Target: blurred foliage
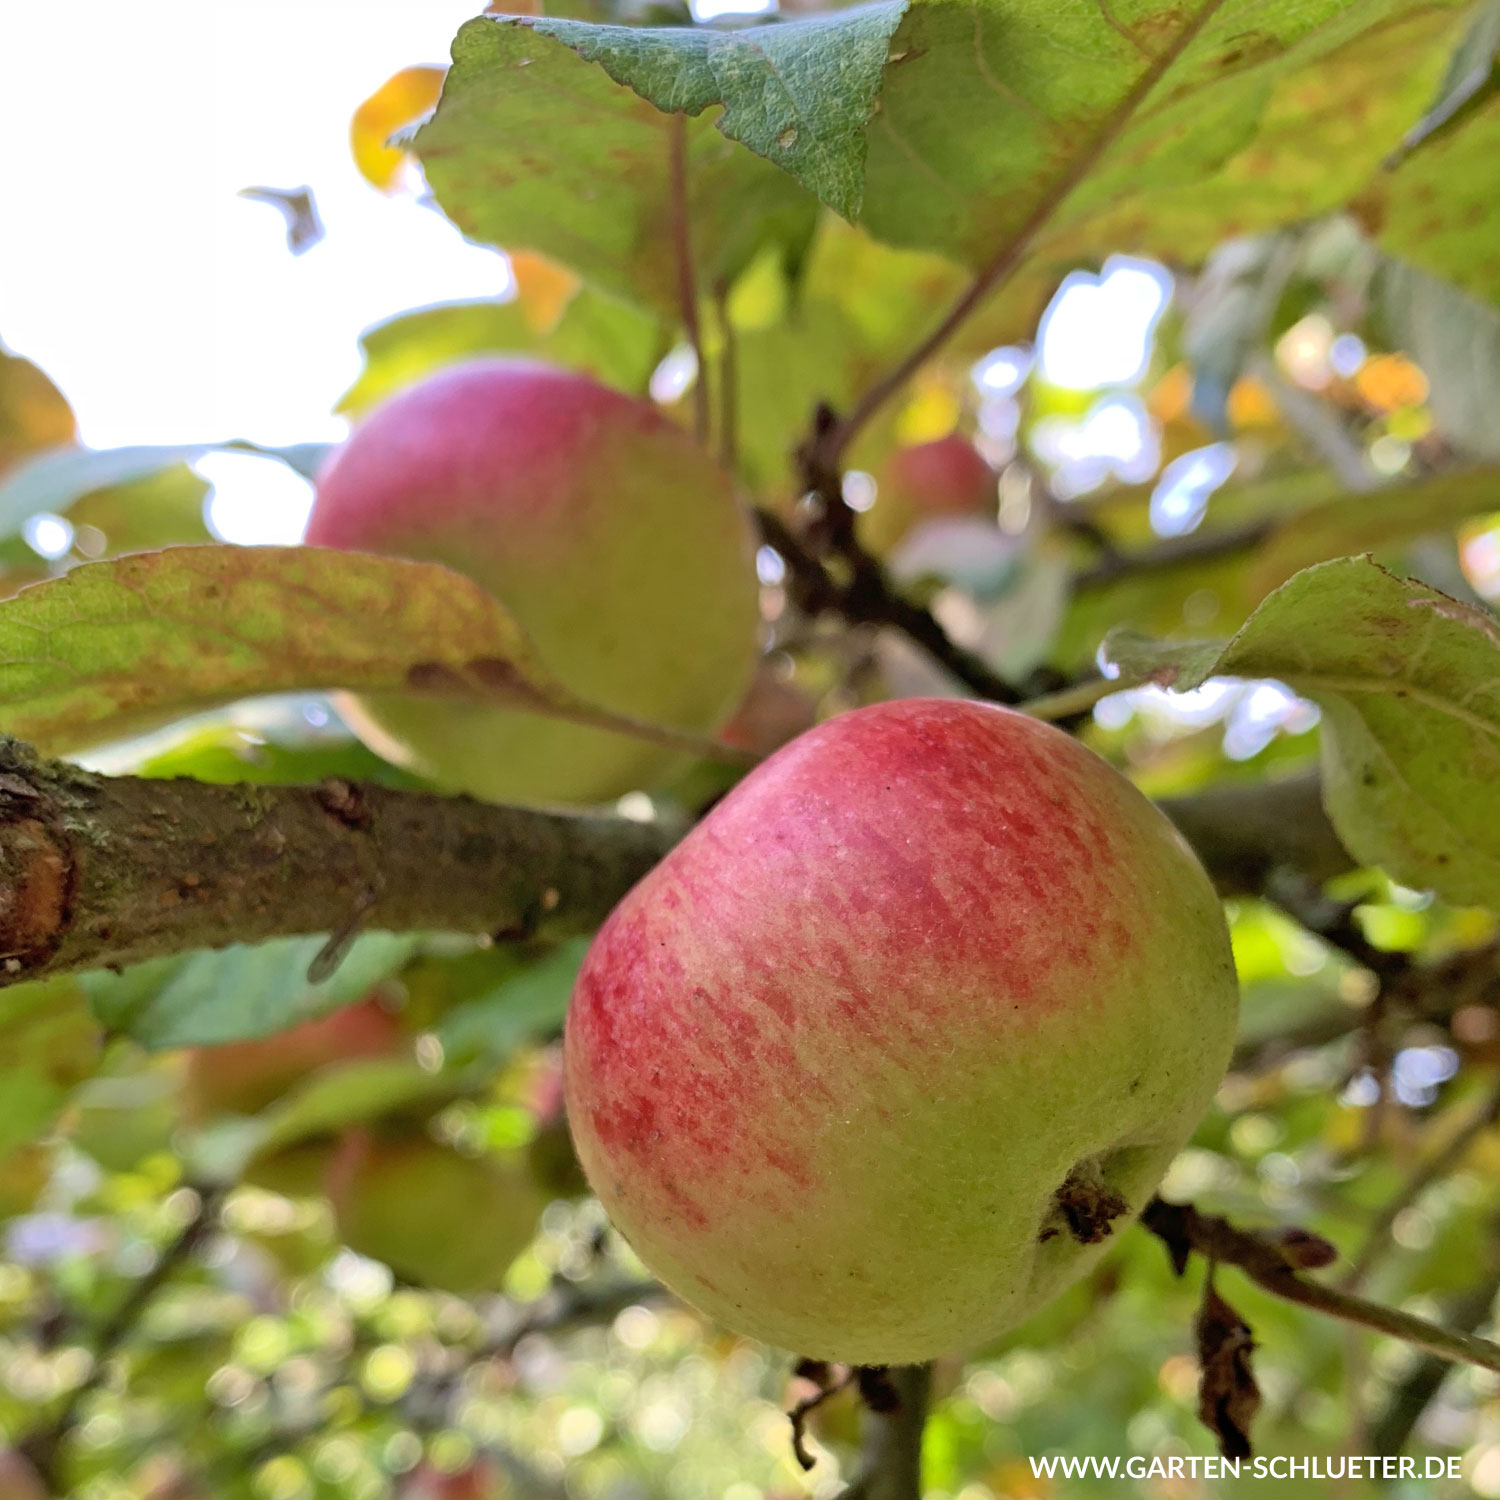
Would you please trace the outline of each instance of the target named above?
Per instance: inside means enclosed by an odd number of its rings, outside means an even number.
[[[686,425],[694,378],[718,393],[715,440],[753,500],[795,520],[801,483],[794,452],[818,401],[846,410],[925,333],[998,247],[1015,248],[1013,274],[857,437],[845,494],[895,584],[997,673],[1092,694],[1082,736],[1156,797],[1272,783],[1318,766],[1354,789],[1331,809],[1363,867],[1333,885],[1361,944],[1353,955],[1282,889],[1229,903],[1245,1008],[1236,1066],[1163,1191],[1248,1225],[1304,1224],[1336,1243],[1371,1295],[1438,1319],[1484,1324],[1495,1289],[1500,1130],[1480,1121],[1500,1057],[1494,974],[1389,1013],[1374,976],[1384,954],[1438,972],[1496,942],[1493,605],[1500,590],[1500,283],[1494,5],[1291,6],[1150,4],[1116,9],[919,4],[687,29],[671,6],[563,4],[539,27],[479,18],[459,35],[454,70],[405,68],[360,106],[350,129],[355,162],[381,191],[430,191],[459,227],[510,252],[514,296],[413,309],[365,332],[362,371],[336,408],[353,419],[432,370],[482,354],[547,359],[654,400]],[[363,934],[328,979],[308,980],[322,936],[0,989],[0,1496],[40,1496],[33,1460],[77,1500],[833,1500],[857,1464],[861,1413],[847,1392],[815,1414],[810,1475],[794,1463],[784,1409],[806,1391],[786,1355],[725,1335],[655,1287],[586,1195],[563,1120],[558,1037],[583,944]],[[349,737],[319,689],[353,685],[351,661],[397,673],[444,638],[461,664],[481,630],[453,627],[446,584],[405,595],[407,638],[383,614],[400,591],[339,566],[315,594],[268,555],[219,557],[231,583],[264,569],[249,606],[190,585],[202,553],[110,568],[108,558],[210,540],[197,461],[216,446],[84,450],[65,398],[35,364],[0,349],[0,594],[67,578],[0,616],[6,728],[41,734],[68,702],[66,745],[153,727],[94,756],[112,770],[264,785],[341,778],[424,785]],[[1159,1243],[1132,1229],[1095,1273],[993,1347],[941,1363],[923,1452],[932,1500],[1045,1500],[1119,1493],[1118,1481],[1036,1477],[1039,1454],[1205,1454],[1192,1332],[1203,1268],[1176,1279]],[[1500,1496],[1500,1378],[1463,1367],[1417,1402],[1419,1357],[1291,1308],[1226,1272],[1217,1284],[1255,1331],[1258,1451],[1292,1457],[1393,1447],[1464,1457],[1465,1480],[1394,1493]],[[764,670],[728,738],[768,750],[811,721],[863,702],[961,685],[896,632],[799,611],[781,558],[761,555]],[[1142,367],[1081,387],[1048,368],[1047,321],[1081,288],[1103,314],[1120,270],[1156,278],[1166,305],[1141,324]],[[891,452],[959,432],[995,469],[993,503],[964,516],[892,514]],[[630,816],[693,814],[736,774],[706,761],[630,804]],[[1155,682],[1094,683],[1100,643],[1118,629],[1174,642],[1114,650]],[[1255,1481],[1143,1481],[1132,1491],[1165,1500],[1247,1492]],[[700,283],[696,351],[681,324],[684,223]],[[256,451],[312,475],[322,445]],[[160,713],[128,721],[113,708],[151,695]],[[1351,769],[1382,763],[1373,804]],[[170,604],[130,612],[156,578]],[[1162,70],[1137,99],[1144,53]]]

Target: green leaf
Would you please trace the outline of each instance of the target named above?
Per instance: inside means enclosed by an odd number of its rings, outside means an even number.
[[[147,1048],[213,1045],[268,1036],[360,999],[374,984],[401,969],[422,943],[418,935],[378,933],[363,934],[353,942],[336,971],[320,984],[309,984],[307,971],[326,943],[322,937],[286,939],[149,961],[117,974],[102,970],[81,976],[80,982],[100,1022],[113,1031],[124,1032]]]
[[[1359,203],[1360,215],[1385,251],[1490,303],[1500,303],[1500,198],[1497,194],[1496,162],[1500,159],[1500,92],[1494,93],[1453,127],[1426,140]]]
[[[94,1072],[100,1053],[100,1034],[79,984],[69,978],[20,984],[0,992],[0,1157],[35,1140],[60,1111],[73,1087]]]
[[[322,734],[311,740],[289,743],[265,737],[262,730],[251,736],[230,726],[210,723],[133,768],[132,775],[163,779],[184,777],[219,785],[242,783],[276,785],[317,783],[329,777],[377,782],[397,788],[416,789],[428,786],[422,779],[380,758],[355,738]]]
[[[1318,562],[1356,552],[1394,549],[1433,532],[1448,531],[1468,517],[1500,510],[1500,469],[1484,469],[1436,476],[1417,483],[1357,494],[1348,494],[1301,513],[1281,525],[1260,550],[1250,570],[1248,586],[1254,598],[1265,595],[1304,568]]]
[[[559,40],[664,111],[696,115],[718,107],[717,128],[790,173],[836,211],[851,219],[858,216],[863,188],[863,136],[882,83],[892,36],[906,10],[906,0],[880,0],[833,13],[729,32],[705,28],[592,25],[570,20],[541,19],[528,24]]]
[[[0,473],[39,449],[74,442],[76,433],[75,419],[66,398],[45,373],[32,362],[11,353],[0,344]]]
[[[53,754],[130,734],[252,694],[338,688],[455,698],[549,715],[632,734],[699,754],[716,754],[713,744],[690,734],[640,724],[582,703],[545,670],[513,616],[478,584],[441,566],[319,548],[189,546],[86,565],[0,601],[0,728]]]
[[[264,1132],[257,1137],[257,1152],[265,1155],[303,1140],[336,1133],[348,1127],[416,1107],[429,1111],[463,1091],[464,1085],[451,1074],[441,1074],[425,1069],[410,1059],[374,1057],[318,1070],[289,1096],[258,1117]]]
[[[67,516],[75,528],[89,526],[102,533],[105,552],[112,555],[184,544],[209,542],[213,538],[204,518],[204,504],[212,486],[184,463],[150,472],[132,481],[89,492],[67,507]]]
[[[673,203],[673,136],[684,123],[656,110],[562,43],[522,21],[481,16],[463,26],[453,44],[453,63],[437,110],[412,141],[439,204],[467,235],[508,248],[539,250],[605,291],[645,304],[676,324],[680,300]],[[685,122],[685,193],[692,251],[700,286],[728,285],[767,244],[777,246],[789,264],[798,262],[815,223],[816,201],[776,167],[719,134],[703,119]]]
[[[524,1043],[556,1031],[561,1026],[577,975],[590,942],[587,938],[567,940],[540,962],[502,981],[490,993],[456,1007],[443,1018],[436,1033],[449,1060],[460,1063],[479,1058],[501,1061]]]
[[[756,29],[759,51],[721,51],[697,30],[656,30],[621,39],[611,29],[544,23],[662,109],[700,110],[717,103],[743,140],[775,159],[836,211],[854,212],[878,239],[941,251],[976,267],[1035,256],[1058,268],[1114,249],[1153,253],[1178,261],[1202,256],[1222,237],[1289,222],[1345,202],[1360,189],[1436,94],[1460,23],[1458,2],[1325,0],[1311,7],[1289,0],[1137,0],[1124,6],[1060,6],[1033,0],[913,0],[890,36],[882,81],[872,109],[872,58],[897,12],[885,5],[855,7],[810,23]],[[789,146],[783,112],[786,97],[811,101]],[[714,68],[722,54],[737,66]]]
[[[1456,903],[1500,907],[1500,806],[1493,793],[1500,776],[1500,626],[1492,616],[1414,580],[1399,579],[1366,559],[1347,558],[1307,568],[1266,599],[1228,644],[1154,645],[1129,636],[1109,639],[1105,648],[1124,676],[1187,691],[1215,674],[1277,679],[1322,706],[1321,747],[1325,804],[1343,842],[1360,862],[1383,865],[1396,880]]]
[[[41,512],[63,514],[84,497],[146,481],[218,451],[246,452],[281,461],[308,479],[314,475],[328,450],[326,444],[308,443],[276,448],[236,440],[223,443],[180,445],[141,445],[99,450],[77,447],[56,447],[40,452],[15,468],[0,483],[0,538],[14,534],[28,518]]]
[[[643,391],[666,346],[663,330],[655,320],[639,310],[584,288],[573,296],[555,328],[542,333],[531,327],[521,303],[476,302],[445,304],[398,316],[367,331],[360,340],[366,364],[356,383],[341,397],[337,411],[356,417],[395,392],[449,364],[485,355],[512,354],[546,358],[623,390]]]

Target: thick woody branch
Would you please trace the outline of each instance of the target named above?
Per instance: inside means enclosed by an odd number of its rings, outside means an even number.
[[[590,932],[675,842],[681,828],[600,815],[551,813],[334,780],[315,786],[254,786],[102,776],[42,759],[16,742],[0,740],[0,987],[41,976],[129,964],[186,951],[291,936],[376,930],[461,932],[499,937]],[[1246,889],[1256,870],[1302,859],[1315,874],[1335,862],[1336,843],[1316,807],[1316,787],[1281,784],[1169,801],[1166,806],[1223,890]],[[1258,793],[1272,805],[1263,818],[1254,811]],[[1259,830],[1268,846],[1257,849],[1250,830]]]
[[[676,831],[610,816],[555,814],[334,780],[315,786],[219,786],[194,781],[103,777],[39,758],[13,742],[0,742],[0,984],[205,948],[286,936],[365,930],[438,930],[497,935],[588,932],[673,843]]]

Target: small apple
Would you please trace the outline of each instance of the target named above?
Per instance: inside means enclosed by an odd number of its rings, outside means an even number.
[[[0,1496],[4,1496],[4,1500],[47,1500],[47,1490],[31,1463],[19,1453],[13,1450],[0,1448]]]
[[[575,373],[528,361],[491,359],[454,366],[403,391],[368,415],[319,476],[307,542],[444,564],[471,577],[511,609],[551,673],[586,702],[648,722],[696,732],[712,732],[730,715],[750,680],[756,656],[758,596],[752,535],[729,478],[707,454],[655,408]],[[381,695],[358,702],[350,719],[376,750],[453,788],[502,801],[590,804],[654,783],[683,759],[640,739],[515,711]]]
[[[785,679],[769,662],[762,665],[744,698],[719,736],[727,744],[766,756],[810,727],[816,721],[817,705],[810,695],[792,681]]]
[[[322,1067],[358,1058],[394,1056],[404,1049],[408,1040],[399,1020],[373,996],[319,1018],[265,1038],[192,1049],[186,1057],[182,1096],[184,1117],[197,1124],[223,1114],[252,1115],[283,1095],[289,1087]]]
[[[916,1363],[983,1342],[1010,1328],[1087,1268],[1146,1199],[1208,1105],[1230,1056],[1238,994],[1223,913],[1208,878],[1165,816],[1103,760],[1060,731],[1023,714],[972,701],[910,698],[849,712],[802,735],[745,778],[614,910],[586,955],[565,1027],[566,1104],[582,1166],[615,1224],[667,1286],[731,1329],[812,1357],[861,1364]]]
[[[538,1196],[523,1163],[491,1157],[471,1158],[425,1137],[385,1139],[364,1128],[347,1132],[328,1168],[324,1184],[342,1241],[359,1254],[385,1262],[397,1275],[417,1284],[462,1294],[498,1288],[510,1264],[534,1237],[544,1201]]]
[[[399,1494],[399,1500],[483,1500],[492,1495],[511,1492],[492,1466],[481,1460],[456,1473],[445,1473],[429,1463],[424,1462],[408,1476]]]
[[[896,449],[878,473],[875,504],[860,520],[860,537],[872,550],[883,555],[920,521],[965,516],[995,518],[998,506],[998,478],[995,470],[967,438],[956,431],[940,439]]]
[[[560,1056],[550,1052],[542,1061],[532,1082],[528,1103],[534,1124],[534,1133],[525,1145],[526,1163],[535,1187],[549,1199],[570,1199],[585,1196],[589,1189],[575,1152],[566,1118]]]

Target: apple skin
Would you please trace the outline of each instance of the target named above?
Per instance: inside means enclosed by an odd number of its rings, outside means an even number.
[[[959,516],[995,516],[998,508],[998,478],[995,470],[966,437],[956,431],[943,438],[896,449],[877,476],[876,504],[858,520],[861,540],[882,556],[920,521]]]
[[[48,1500],[47,1491],[32,1465],[20,1454],[12,1450],[0,1449],[0,1494],[7,1500]]]
[[[852,711],[803,734],[751,774],[624,898],[596,937],[579,975],[564,1035],[567,1110],[582,1166],[616,1226],[668,1287],[732,1330],[813,1357],[863,1364],[914,1363],[985,1342],[1012,1327],[1086,1269],[1145,1201],[1209,1104],[1231,1053],[1238,992],[1222,909],[1202,868],[1163,814],[1104,761],[1055,728],[1005,708],[954,699],[906,699]],[[1070,1223],[1057,1194],[1069,1181],[1090,1181],[1095,1206],[1119,1195],[1103,1224]]]
[[[301,1079],[330,1064],[362,1058],[398,1055],[409,1043],[398,1018],[371,997],[285,1031],[262,1038],[190,1050],[186,1058],[182,1088],[183,1115],[195,1124],[226,1114],[252,1115],[267,1107]]]
[[[572,691],[597,706],[673,728],[710,733],[728,718],[745,691],[755,666],[758,608],[753,538],[730,479],[704,451],[653,407],[573,372],[523,360],[480,360],[452,367],[405,390],[371,412],[321,472],[306,542],[440,563],[469,576],[507,605],[525,628],[543,664]],[[375,750],[448,786],[501,802],[585,804],[654,784],[684,759],[646,741],[521,712],[387,695],[357,700],[350,722]]]
[[[324,1185],[342,1241],[358,1253],[386,1263],[399,1276],[416,1284],[462,1294],[498,1288],[509,1266],[534,1236],[545,1201],[535,1191],[524,1163],[466,1156],[426,1138],[381,1139],[365,1128],[346,1133],[328,1167]]]

